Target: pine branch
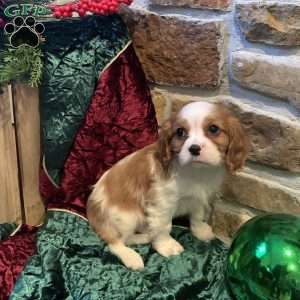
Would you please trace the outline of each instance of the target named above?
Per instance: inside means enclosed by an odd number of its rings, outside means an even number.
[[[42,54],[41,49],[29,47],[24,45],[16,49],[10,48],[0,53],[0,84],[7,83],[14,80],[19,81],[25,82],[29,84],[34,87],[37,87],[41,81],[43,64],[42,61]]]

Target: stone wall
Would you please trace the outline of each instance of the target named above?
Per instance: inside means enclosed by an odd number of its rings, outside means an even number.
[[[148,1],[137,1],[129,8],[122,11],[123,18],[128,25],[136,51],[150,83],[158,119],[160,123],[187,102],[199,100],[220,101],[229,106],[240,118],[251,139],[251,152],[246,168],[236,175],[227,178],[220,198],[216,204],[212,222],[217,234],[230,239],[241,224],[250,216],[266,212],[282,212],[296,214],[300,213],[300,50],[300,1],[279,0],[275,1],[263,0],[250,1],[234,0],[150,0]]]

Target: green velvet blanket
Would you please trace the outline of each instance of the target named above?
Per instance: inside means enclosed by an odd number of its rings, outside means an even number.
[[[9,235],[13,233],[13,232],[17,227],[17,225],[15,224],[4,223],[0,225],[0,241],[6,239]]]
[[[139,246],[135,249],[142,255],[146,266],[143,271],[137,272],[129,270],[121,264],[117,258],[110,253],[105,245],[90,229],[87,221],[77,215],[59,211],[48,211],[48,219],[38,232],[37,243],[37,253],[31,257],[23,272],[17,281],[10,299],[42,299],[77,299],[90,300],[94,299],[113,300],[137,299],[142,300],[174,299],[187,300],[200,299],[223,300],[230,299],[226,291],[224,275],[224,269],[227,252],[222,243],[217,240],[207,243],[201,242],[192,236],[187,228],[174,226],[172,234],[186,249],[181,255],[167,259],[159,255],[148,245]]]

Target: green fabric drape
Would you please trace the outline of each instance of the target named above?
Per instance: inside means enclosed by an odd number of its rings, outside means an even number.
[[[4,224],[0,224],[0,241],[6,239],[9,235],[13,233],[13,232],[17,227],[17,225],[16,224],[2,223]]]
[[[196,299],[223,300],[230,300],[225,287],[224,268],[227,250],[220,241],[216,240],[209,243],[205,243],[198,240],[191,235],[188,229],[174,226],[172,234],[186,249],[181,255],[169,258],[164,258],[157,253],[148,245],[134,247],[142,256],[145,262],[145,269],[140,272],[131,271],[121,264],[117,258],[109,252],[106,246],[89,227],[88,222],[77,215],[59,211],[49,211],[48,219],[38,233],[37,244],[37,252],[30,260],[16,284],[10,299],[14,300],[19,299],[37,299],[41,300],[50,299],[76,299],[127,300],[131,299],[144,300],[167,300],[171,299],[192,300]]]
[[[129,41],[127,29],[118,14],[113,16],[97,17],[92,16],[81,20],[65,20],[61,22],[56,21],[44,23],[46,29],[44,34],[46,41],[42,47],[45,56],[43,84],[40,89],[41,117],[41,123],[43,130],[43,144],[46,169],[54,182],[59,185],[62,168],[72,145],[74,137],[82,122],[99,78],[99,74],[126,45]]]

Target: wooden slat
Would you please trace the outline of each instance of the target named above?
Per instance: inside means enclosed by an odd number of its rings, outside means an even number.
[[[39,178],[40,156],[40,126],[39,103],[38,89],[35,89],[25,85],[17,84],[14,89],[15,117],[16,120],[19,152],[22,178],[22,184],[25,212],[26,220],[26,224],[37,225],[42,222],[44,214],[44,207],[42,203],[39,191]]]
[[[15,138],[14,129],[12,123],[10,104],[8,92],[8,88],[4,88],[4,94],[0,94],[0,223],[11,222],[21,223],[21,209],[19,188],[17,172],[17,160]]]

